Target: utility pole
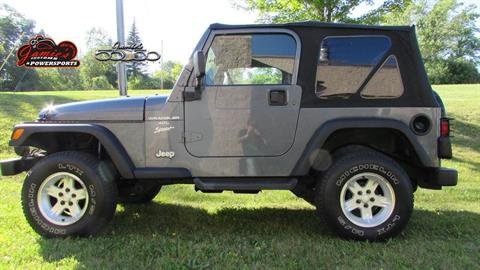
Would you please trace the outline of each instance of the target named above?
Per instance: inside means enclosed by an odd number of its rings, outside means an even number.
[[[25,32],[22,32],[19,37],[15,42],[12,47],[9,53],[5,58],[3,61],[3,62],[0,67],[0,71],[2,70],[5,65],[6,64],[13,53],[17,46],[17,42],[18,44],[20,40],[21,42],[22,37],[24,36]]]
[[[164,81],[163,64],[164,55],[163,50],[163,40],[161,40],[161,51],[160,56],[161,54],[160,63],[160,69],[162,73],[161,74],[161,90],[165,89],[164,88]]]
[[[125,44],[124,27],[123,4],[123,0],[116,0],[116,8],[117,30],[117,38],[120,46],[124,46]],[[126,71],[125,64],[123,61],[119,61],[118,65],[117,66],[118,80],[118,84],[120,96],[126,96],[127,94],[126,75]]]

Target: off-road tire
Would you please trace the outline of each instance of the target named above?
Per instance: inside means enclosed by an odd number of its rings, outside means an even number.
[[[96,235],[103,231],[111,221],[116,209],[116,204],[117,190],[113,180],[113,173],[105,163],[100,161],[93,156],[85,153],[79,152],[69,151],[55,153],[47,156],[34,165],[32,169],[28,172],[22,190],[22,202],[23,210],[27,220],[33,229],[41,235],[48,238],[52,237],[83,236]],[[43,183],[54,174],[68,174],[81,180],[84,185],[88,199],[82,207],[86,209],[76,222],[72,224],[66,225],[60,225],[53,223],[47,219],[40,209],[39,203],[41,194],[40,190]],[[61,219],[66,212],[62,212]]]
[[[131,185],[118,185],[118,197],[117,201],[120,203],[129,204],[129,203],[134,204],[142,204],[151,202],[156,196],[159,193],[162,186],[159,184],[138,183]]]
[[[356,153],[346,154],[337,158],[334,163],[317,183],[315,201],[318,214],[322,216],[330,228],[342,237],[349,239],[377,241],[390,238],[401,232],[408,222],[413,209],[413,193],[411,181],[403,169],[393,160],[389,157],[377,152],[369,151],[354,152]],[[350,179],[354,180],[357,179],[362,180],[361,175],[371,175],[387,181],[386,186],[390,186],[393,191],[394,196],[393,205],[390,209],[391,213],[383,215],[386,220],[373,227],[360,226],[351,221],[352,214],[347,217],[348,212],[346,207],[342,208],[341,200],[346,199],[341,196],[343,187]],[[346,192],[351,192],[349,187],[345,187]],[[363,212],[359,218],[363,220]],[[383,208],[376,207],[375,211]],[[364,205],[362,200],[360,208]],[[342,205],[347,205],[345,200]],[[374,213],[373,209],[370,213]]]

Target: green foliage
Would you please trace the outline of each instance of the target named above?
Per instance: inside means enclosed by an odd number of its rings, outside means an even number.
[[[145,70],[146,64],[146,63],[142,61],[131,61],[131,62],[127,64],[127,72],[128,76],[139,77],[137,76],[145,75],[144,68]],[[136,26],[135,20],[134,20],[128,35],[127,41],[127,45],[132,46],[138,45],[142,44],[138,29]]]
[[[171,68],[168,64],[167,67],[165,69],[167,73],[171,74],[171,76],[174,82],[177,80],[183,68],[183,66],[181,63],[173,61],[168,62],[166,63],[169,64],[171,63]]]
[[[17,85],[26,79],[36,79],[35,70],[26,75],[24,68],[18,67],[16,65],[16,53],[17,49],[28,41],[30,37],[34,35],[33,31],[35,26],[34,21],[28,19],[6,4],[0,4],[0,67],[2,67],[0,71],[0,91],[18,89]],[[33,82],[30,85],[37,83]]]
[[[95,27],[94,27],[87,31],[86,43],[89,50],[96,49],[110,49],[112,45],[112,41],[110,37],[108,35],[103,29]]]
[[[22,77],[20,77],[19,82],[18,82],[13,90],[15,91],[34,90],[43,90],[48,89],[44,87],[40,81],[40,77],[37,71],[38,70],[29,69],[25,69],[23,72]],[[6,90],[10,91],[13,89],[3,89]]]
[[[115,66],[112,62],[107,61],[103,62],[95,59],[95,52],[100,49],[111,49],[111,40],[103,30],[98,28],[92,28],[87,33],[87,45],[89,49],[85,55],[80,59],[80,74],[84,89],[111,89],[117,86],[117,74]],[[74,88],[65,88],[69,90]],[[62,89],[61,87],[56,89]]]
[[[113,63],[106,61],[107,62],[102,62],[95,59],[95,53],[96,49],[91,49],[93,50],[88,51],[86,55],[81,59],[80,72],[81,77],[85,89],[96,89],[94,85],[93,79],[95,78],[104,77],[110,86],[105,89],[110,89],[117,86],[117,75],[115,66]]]
[[[163,89],[172,89],[183,67],[184,66],[180,63],[172,61],[167,61],[163,67],[163,71],[158,71],[154,72],[152,76],[144,75],[133,76],[129,76],[128,81],[128,89],[157,89],[161,88],[161,82],[163,78]]]
[[[471,61],[460,58],[455,60],[447,59],[448,73],[450,76],[445,79],[442,83],[446,84],[446,83],[450,84],[473,83],[480,83],[480,74],[476,66],[473,61]],[[438,81],[440,84],[440,80],[435,80]]]
[[[281,84],[282,80],[282,73],[280,70],[273,68],[257,68],[253,74],[251,78],[251,83],[254,84]]]
[[[473,61],[463,59],[463,58],[456,59],[452,58],[443,59],[436,61],[428,61],[424,64],[428,73],[430,81],[435,83],[442,84],[449,84],[472,83],[476,83],[480,82],[480,74],[475,65]]]
[[[478,35],[479,32],[476,26],[476,21],[480,16],[476,11],[476,6],[465,6],[455,0],[441,0],[431,4],[425,0],[421,0],[412,4],[402,12],[392,13],[382,19],[387,24],[415,24],[417,27],[417,35],[422,56],[431,82],[436,84],[443,83],[476,83],[480,82],[480,75],[476,67],[480,62],[480,39]]]
[[[386,0],[377,8],[371,10],[364,14],[359,17],[349,21],[349,22],[365,24],[381,24],[384,18],[393,14],[397,14],[408,8],[415,0]]]
[[[163,77],[163,82],[165,90],[166,89],[170,89],[173,87],[174,83],[172,76],[168,72],[164,71],[157,71],[153,73],[152,76],[151,80],[157,85],[160,87],[162,79]]]
[[[351,17],[351,11],[361,5],[371,5],[374,1],[336,1],[298,0],[237,0],[237,6],[248,10],[257,11],[259,15],[259,21],[277,23],[310,20],[372,24],[416,25],[420,48],[429,77],[432,83],[480,83],[480,74],[477,67],[480,62],[480,44],[479,31],[476,24],[479,15],[474,5],[466,6],[455,0],[444,0],[434,1],[420,0],[416,1],[408,0],[397,1],[393,0],[384,1],[380,7],[371,10],[365,14],[355,18]]]
[[[183,66],[181,63],[173,61],[168,61],[163,64],[163,71],[157,71],[153,73],[152,80],[155,82],[156,88],[160,88],[162,77],[163,79],[163,88],[167,89],[171,89],[175,83],[179,76],[182,70]]]
[[[142,89],[143,81],[143,77],[141,76],[130,76],[128,79],[128,89]]]
[[[90,89],[99,90],[104,90],[113,89],[112,85],[111,85],[106,77],[106,76],[101,75],[103,76],[99,76],[91,78],[90,83]]]
[[[273,68],[236,68],[228,70],[230,81],[230,83],[239,85],[242,84],[282,84],[282,73],[280,70]]]
[[[40,69],[37,71],[39,79],[37,88],[44,90],[50,90],[73,89],[83,89],[83,82],[80,75],[80,71],[77,69],[59,69],[50,68],[46,69]],[[27,90],[32,90],[32,88],[24,88]]]
[[[87,47],[87,53],[78,56],[80,63],[80,68],[59,68],[29,69],[16,66],[16,53],[17,49],[35,35],[34,31],[34,21],[25,18],[11,7],[5,4],[0,4],[0,14],[7,14],[0,18],[0,66],[4,65],[0,72],[0,91],[51,90],[79,89],[109,89],[118,88],[116,63],[107,61],[103,62],[95,59],[95,52],[100,49],[111,49],[112,40],[103,29],[94,27],[88,30],[86,39]],[[172,88],[182,68],[182,64],[167,61],[164,71],[160,75],[152,76],[144,71],[146,63],[140,62],[132,62],[127,65],[129,89],[157,89],[161,86],[159,78],[163,77],[165,81],[164,87]],[[131,45],[141,43],[138,30],[134,21],[126,43]],[[5,58],[12,51],[11,57],[5,63]]]
[[[60,68],[29,69],[16,66],[16,52],[20,46],[28,42],[29,38],[34,37],[34,22],[25,18],[12,8],[5,4],[0,5],[0,14],[7,14],[0,18],[0,67],[10,52],[12,52],[11,56],[0,71],[0,91],[11,90],[21,91],[26,90],[53,90],[76,89],[111,89],[117,85],[117,76],[115,67],[112,63],[96,61],[94,54],[97,49],[111,48],[111,40],[105,32],[98,28],[93,28],[87,32],[87,41],[88,51],[80,60],[80,68],[70,68],[66,69]]]
[[[402,9],[409,4],[412,0],[388,0],[383,2],[383,4],[358,18],[352,16],[352,10],[362,5],[371,5],[375,2],[372,0],[283,0],[238,0],[235,6],[245,9],[259,12],[259,22],[268,22],[279,23],[310,20],[316,20],[326,22],[368,22],[372,23],[378,21],[383,14]]]

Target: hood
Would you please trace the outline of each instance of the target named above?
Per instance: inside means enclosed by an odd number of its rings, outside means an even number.
[[[123,97],[111,99],[78,102],[70,103],[54,106],[50,106],[42,110],[39,115],[39,120],[56,121],[144,121],[144,108],[147,97],[141,96],[143,97]]]

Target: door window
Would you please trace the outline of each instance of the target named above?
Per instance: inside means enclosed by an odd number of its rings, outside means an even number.
[[[215,37],[207,53],[206,72],[205,85],[285,85],[292,84],[292,78],[295,64],[296,46],[296,42],[294,38],[287,34],[244,34],[240,35],[221,35]]]

